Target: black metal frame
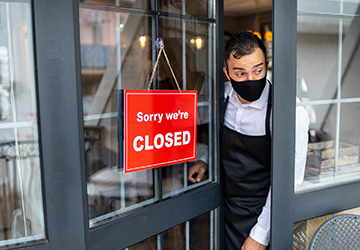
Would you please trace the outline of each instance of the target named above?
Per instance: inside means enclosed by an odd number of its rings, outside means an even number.
[[[41,250],[54,249],[122,249],[214,209],[221,207],[222,193],[221,184],[216,183],[199,188],[179,196],[145,208],[129,216],[109,222],[93,229],[89,228],[85,158],[84,145],[84,135],[81,81],[80,46],[79,29],[79,4],[77,0],[32,0],[34,34],[35,57],[40,145],[45,219],[46,236],[47,240],[22,246],[27,249]],[[223,40],[221,36],[217,36],[217,62],[220,67],[216,73],[216,83],[221,83],[223,78],[222,72],[223,56]],[[216,17],[217,34],[223,34],[223,0],[217,0]],[[217,84],[218,92],[222,97],[223,93],[222,87]],[[193,16],[180,16],[184,19],[194,20]],[[220,249],[222,249],[223,237],[220,237]],[[163,16],[178,17],[161,13],[156,13]],[[209,19],[199,17],[195,19],[200,21]],[[145,225],[135,229],[132,225]],[[215,103],[216,109],[219,110],[219,103]],[[177,217],[172,213],[178,211]]]
[[[43,186],[47,242],[37,243],[24,248],[31,249],[101,249],[105,246],[109,249],[121,249],[152,235],[162,232],[176,225],[220,206],[222,201],[221,184],[213,184],[152,206],[130,216],[103,225],[90,230],[88,216],[84,148],[80,64],[79,17],[77,0],[33,0],[33,15],[35,35],[35,59],[38,95],[38,113],[41,145]],[[351,183],[302,194],[294,194],[294,169],[290,167],[294,165],[295,125],[296,40],[297,10],[296,1],[280,0],[273,0],[273,79],[274,85],[273,104],[272,213],[272,222],[271,249],[292,249],[293,222],[299,221],[360,206],[359,195],[353,191],[360,189],[360,183]],[[218,111],[222,103],[223,95],[223,76],[222,72],[223,58],[223,38],[217,35],[217,68],[216,78],[219,100],[216,104]],[[125,229],[135,222],[140,223],[150,222],[155,227],[151,230],[137,231],[128,238],[124,238]],[[223,0],[218,0],[216,18],[217,34],[223,34]],[[173,216],[169,213],[182,204],[187,208],[178,216]],[[223,219],[220,219],[220,249],[223,249]]]
[[[294,151],[295,145],[295,115],[296,75],[296,30],[297,20],[296,11],[297,1],[275,0],[273,2],[273,87],[273,99],[272,158],[272,177],[271,184],[272,188],[271,239],[271,249],[292,249],[292,240],[293,222],[292,224],[293,212],[294,180],[290,177],[294,176],[294,159],[295,155]]]
[[[41,147],[44,196],[46,233],[49,249],[83,249],[89,242],[85,168],[82,107],[81,96],[80,50],[78,21],[79,17],[77,1],[67,0],[62,1],[50,0],[35,0],[33,4],[33,15],[35,35],[35,53],[38,96],[38,109]]]
[[[293,229],[293,223],[325,215],[360,206],[360,196],[355,190],[359,190],[360,183],[356,182],[330,186],[321,190],[314,190],[308,193],[294,194],[294,181],[295,129],[296,66],[297,40],[297,1],[279,0],[273,0],[273,80],[274,86],[273,101],[273,124],[272,183],[272,213],[271,217],[272,221],[271,232],[271,249],[292,249]]]

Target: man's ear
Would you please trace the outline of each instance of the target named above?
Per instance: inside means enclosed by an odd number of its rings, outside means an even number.
[[[225,75],[228,79],[230,82],[230,77],[229,77],[227,69],[224,67],[223,66],[223,70]]]

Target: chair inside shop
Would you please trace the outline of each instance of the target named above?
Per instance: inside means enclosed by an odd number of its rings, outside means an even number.
[[[318,228],[313,237],[310,243],[309,250],[330,250],[334,249],[338,250],[345,249],[360,249],[360,215],[347,214],[345,215],[338,215],[331,218],[326,221]]]

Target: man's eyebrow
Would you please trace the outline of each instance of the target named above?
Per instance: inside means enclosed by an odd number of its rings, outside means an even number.
[[[246,69],[241,67],[234,67],[233,70],[241,70],[246,71]],[[252,69],[256,68],[264,64],[265,63],[260,63],[252,67]]]
[[[247,69],[239,67],[234,67],[233,70],[241,70],[245,71]]]
[[[264,64],[263,62],[261,63],[260,63],[252,67],[253,69],[258,67]]]

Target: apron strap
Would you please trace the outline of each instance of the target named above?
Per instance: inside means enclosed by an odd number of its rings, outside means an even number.
[[[266,134],[268,135],[272,134],[270,132],[270,121],[271,115],[270,117],[272,106],[272,85],[270,82],[269,87],[269,92],[267,108],[266,117],[266,124],[265,122],[266,130]]]
[[[229,95],[228,95],[225,101],[224,106],[222,112],[222,114],[220,120],[220,124],[222,125],[224,124],[225,116],[226,111],[229,100]]]

